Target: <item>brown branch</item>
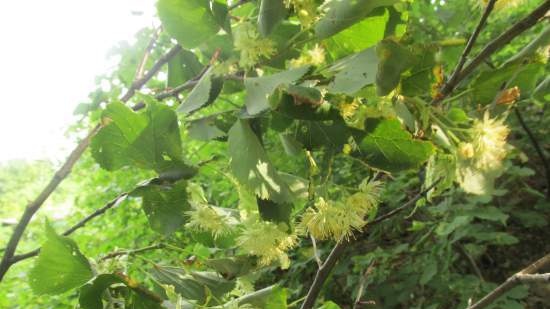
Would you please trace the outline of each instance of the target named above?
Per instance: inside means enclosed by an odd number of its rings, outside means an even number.
[[[165,248],[165,245],[161,243],[153,245],[152,245],[145,247],[136,249],[128,250],[124,250],[112,252],[102,257],[100,260],[103,261],[124,255],[132,255],[148,251],[154,250],[161,249]]]
[[[125,94],[119,99],[123,102],[126,102],[134,95],[136,91],[142,88],[165,64],[182,50],[182,47],[179,45],[175,45],[177,46],[172,47],[168,52],[159,59],[157,61],[147,73],[143,75],[143,77],[136,79],[132,84]]]
[[[327,258],[320,268],[319,268],[312,284],[300,309],[311,309],[314,305],[323,285],[327,279],[336,263],[348,245],[355,241],[351,239],[343,239],[336,244]],[[412,206],[421,198],[441,181],[441,179],[439,179],[401,206],[377,218],[370,222],[365,226],[364,231],[371,226],[378,224],[396,215],[405,209]]]
[[[541,275],[533,277],[534,276],[524,276],[527,275],[531,275],[533,274],[542,268],[550,264],[550,253],[549,253],[527,267],[510,277],[503,283],[496,288],[481,299],[476,303],[468,307],[467,309],[478,309],[483,308],[490,304],[519,283],[527,282],[531,282],[535,281],[540,282],[541,279],[532,280],[535,278],[546,278],[543,276],[548,274]]]
[[[71,234],[78,229],[84,227],[86,223],[99,216],[103,214],[108,210],[119,204],[122,201],[128,196],[128,193],[122,193],[102,207],[98,209],[84,218],[62,233],[62,235],[67,236]],[[10,259],[10,265],[12,265],[23,260],[33,257],[39,254],[41,248],[38,248],[23,254],[15,255]]]
[[[143,55],[139,64],[136,71],[135,79],[139,79],[143,77],[145,69],[146,64],[152,51],[159,36],[162,31],[162,27],[159,27],[159,28],[155,30],[151,39],[148,45],[145,50],[144,55]]]
[[[525,17],[516,23],[506,31],[496,38],[487,44],[481,52],[461,71],[457,81],[463,80],[468,75],[476,68],[487,58],[495,52],[499,50],[514,39],[516,37],[536,24],[540,18],[541,18],[547,13],[550,8],[550,0],[545,0],[542,4]]]
[[[0,265],[0,283],[12,264],[12,258],[25,230],[33,216],[40,208],[47,199],[56,189],[59,185],[69,174],[76,163],[80,158],[89,145],[92,138],[101,128],[100,123],[91,130],[85,138],[81,140],[58,171],[54,175],[46,187],[42,191],[34,201],[27,205],[10,238],[4,252]],[[133,83],[129,90],[120,100],[124,102],[128,101],[135,93],[135,91],[139,89],[157,73],[166,62],[180,51],[181,47],[178,45],[171,49],[168,53],[159,59],[147,73],[141,78]]]
[[[472,49],[478,37],[486,23],[489,16],[492,11],[497,0],[490,0],[487,4],[478,24],[470,37],[464,50],[451,76],[442,89],[441,93],[444,97],[452,92],[458,81],[457,80],[468,58],[468,56]]]
[[[545,175],[547,183],[547,187],[546,196],[547,200],[550,200],[550,165],[543,152],[541,147],[533,133],[527,125],[522,116],[518,106],[517,105],[514,109],[515,114],[522,128],[523,128],[536,151],[543,165],[545,171]]]
[[[510,28],[488,43],[474,59],[467,64],[453,80],[453,83],[448,82],[438,97],[432,100],[432,104],[438,103],[448,96],[453,91],[455,87],[478,67],[482,63],[495,52],[499,50],[514,39],[516,37],[536,24],[547,12],[550,8],[550,0],[545,0],[542,4],[530,13],[530,14],[514,24]]]

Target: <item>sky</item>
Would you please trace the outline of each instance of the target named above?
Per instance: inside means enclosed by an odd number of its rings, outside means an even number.
[[[65,137],[66,128],[77,120],[73,114],[75,107],[81,102],[86,100],[88,93],[94,89],[95,77],[109,70],[115,64],[106,57],[107,52],[119,41],[131,41],[138,30],[146,26],[157,25],[157,21],[153,18],[155,0],[37,0],[15,1],[0,0],[0,97],[0,163],[15,159],[33,160],[46,159],[57,161],[63,160],[72,149],[72,141]]]

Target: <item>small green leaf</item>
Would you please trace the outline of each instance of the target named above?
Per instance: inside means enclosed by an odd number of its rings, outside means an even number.
[[[130,108],[119,102],[113,102],[107,106],[102,115],[103,121],[107,123],[92,140],[91,145],[92,154],[96,161],[104,168],[108,170],[116,170],[126,166],[134,166],[145,169],[153,169],[160,173],[176,169],[181,170],[191,168],[183,163],[181,141],[176,114],[172,109],[164,105],[153,103],[149,104],[144,112],[140,113],[133,112]]]
[[[366,18],[326,40],[326,47],[328,52],[335,60],[351,54],[359,52],[375,45],[384,38],[387,23],[389,19],[389,14],[386,8],[381,7],[372,11]]]
[[[290,217],[292,212],[293,206],[291,203],[277,203],[273,201],[269,200],[265,200],[257,197],[257,203],[259,212],[262,219],[267,221],[280,222],[290,224]]]
[[[146,183],[136,188],[130,195],[135,196],[142,197],[142,207],[148,219],[151,228],[156,231],[165,235],[169,235],[179,228],[186,220],[184,212],[190,210],[186,188],[187,184],[185,180],[180,180],[172,185],[163,183],[157,180]]]
[[[365,122],[365,127],[366,135],[359,143],[359,148],[360,154],[368,164],[376,168],[392,172],[398,172],[404,170],[416,168],[429,159],[434,152],[434,147],[430,142],[413,139],[410,133],[403,129],[400,122],[396,119],[378,119],[368,118]]]
[[[234,257],[213,259],[204,260],[204,263],[215,270],[223,276],[229,279],[239,277],[245,275],[249,273],[253,270],[253,266],[254,258],[247,256],[238,256]]]
[[[402,80],[401,91],[404,96],[425,96],[430,95],[432,85],[435,81],[435,77],[433,73],[433,69],[436,65],[435,56],[435,51],[428,48],[418,48],[415,52],[416,57],[414,66],[411,68],[410,73]]]
[[[279,203],[291,202],[291,192],[287,185],[281,178],[278,172],[272,165],[262,146],[246,120],[238,120],[229,131],[229,154],[231,158],[231,167],[233,174],[239,182],[247,187],[262,199],[269,199]]]
[[[341,309],[341,307],[335,303],[331,301],[325,301],[321,307],[318,308],[321,309]]]
[[[100,274],[91,282],[85,285],[80,289],[79,302],[81,309],[103,309],[102,296],[106,289],[112,285],[116,283],[125,283],[119,277],[113,274]]]
[[[544,66],[540,63],[530,63],[525,65],[521,64],[509,64],[495,70],[487,71],[482,72],[472,83],[473,95],[476,104],[491,104],[503,86],[507,86],[507,88],[518,87],[522,98],[528,97],[528,95],[536,86],[537,79],[544,73]]]
[[[37,260],[34,266],[29,273],[30,285],[33,291],[38,294],[60,294],[67,291],[81,286],[92,278],[93,274],[89,263],[85,256],[81,253],[76,243],[68,237],[58,235],[48,223],[46,223],[45,234],[47,239],[41,249]]]
[[[379,61],[376,79],[377,91],[378,96],[383,96],[389,94],[392,90],[396,88],[400,81],[402,73],[414,64],[414,56],[404,47],[392,40],[388,39],[380,42],[376,47],[376,51]]]
[[[316,104],[312,102],[302,101],[298,96],[283,95],[279,104],[276,110],[285,116],[293,119],[308,120],[318,121],[329,120],[336,120],[341,119],[339,110],[327,102]]]
[[[299,79],[308,72],[309,68],[308,66],[304,67],[298,68],[267,76],[258,77],[245,79],[244,83],[247,93],[245,104],[246,105],[248,114],[252,115],[256,115],[270,108],[268,97],[274,92],[277,87],[293,83]]]
[[[213,66],[206,71],[197,84],[178,108],[178,112],[183,113],[190,113],[195,111],[213,102],[217,97],[221,91],[223,86],[222,80],[213,77]]]
[[[260,290],[255,291],[249,294],[247,294],[237,299],[238,306],[242,306],[248,304],[256,308],[283,309],[287,309],[286,300],[286,290],[277,285],[273,285]]]
[[[377,73],[379,68],[378,63],[378,57],[374,48],[369,48],[365,50],[345,58],[339,61],[330,68],[331,71],[336,72],[334,80],[329,86],[329,91],[335,93],[342,93],[350,95],[353,95],[367,85],[372,84],[376,81]]]
[[[210,10],[208,1],[202,0],[158,0],[157,7],[159,17],[165,30],[185,48],[192,48],[196,47],[216,34],[220,27],[216,19]]]
[[[283,0],[261,0],[260,4],[260,8],[258,18],[258,27],[259,31],[262,36],[268,36],[281,20],[285,17],[286,11]]]
[[[326,14],[319,20],[315,26],[315,33],[318,38],[321,39],[327,38],[353,25],[369,15],[372,11],[378,7],[392,5],[400,0],[355,0],[351,1],[331,0],[326,3]]]
[[[216,273],[212,272],[188,272],[181,268],[156,265],[151,271],[152,276],[161,284],[170,285],[174,286],[176,292],[181,295],[184,299],[194,300],[201,304],[220,304],[216,301],[222,299],[223,295],[227,293],[233,289],[235,285],[234,281],[227,280],[223,278]]]
[[[168,62],[168,68],[167,87],[174,88],[192,79],[200,74],[204,66],[200,63],[196,55],[192,52],[184,49],[174,57]]]

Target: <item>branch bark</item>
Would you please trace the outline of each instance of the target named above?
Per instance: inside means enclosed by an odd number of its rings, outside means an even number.
[[[78,229],[84,227],[86,223],[99,216],[103,214],[108,210],[116,206],[128,196],[127,192],[120,194],[115,198],[103,206],[87,216],[62,233],[62,235],[67,236],[71,234]],[[21,261],[35,256],[39,254],[41,248],[38,248],[23,254],[15,255],[10,259],[10,266],[16,263]]]
[[[515,114],[522,128],[523,128],[536,151],[543,165],[545,171],[545,175],[547,183],[547,187],[546,196],[547,200],[550,200],[550,165],[543,152],[541,147],[533,133],[527,125],[523,118],[519,109],[520,108],[516,106],[514,109]]]
[[[100,123],[90,131],[86,137],[81,140],[58,171],[54,175],[46,187],[42,191],[34,201],[27,205],[10,238],[4,252],[0,265],[0,282],[2,281],[6,273],[12,264],[12,260],[19,242],[26,228],[34,215],[48,198],[57,188],[62,181],[69,175],[73,167],[80,158],[89,145],[92,138],[101,128]],[[153,77],[171,57],[175,56],[181,50],[181,46],[175,45],[169,52],[159,59],[147,73],[142,77],[136,80],[120,100],[126,103],[135,93],[139,89]]]
[[[470,74],[493,53],[499,50],[519,35],[533,26],[547,13],[550,8],[550,0],[545,0],[540,6],[533,10],[530,14],[514,24],[510,28],[488,43],[473,60],[468,63],[459,73],[454,72],[450,80],[446,83],[439,96],[432,101],[432,105],[441,101],[451,93],[452,93],[455,87]],[[483,22],[483,16],[480,22]]]
[[[478,37],[486,23],[489,16],[492,11],[497,0],[490,0],[487,4],[478,24],[470,37],[464,50],[451,76],[444,86],[440,93],[445,96],[452,92],[457,83],[457,80],[468,58],[468,56],[472,49]]]
[[[544,280],[547,282],[550,280],[549,274],[533,275],[537,271],[546,266],[550,265],[550,253],[549,253],[522,270],[510,277],[503,283],[496,288],[474,304],[468,307],[467,309],[478,309],[486,307],[515,286],[520,283],[529,282],[540,282]]]
[[[354,241],[353,239],[342,239],[333,248],[331,252],[321,267],[319,267],[312,284],[300,309],[311,309],[314,305],[323,285],[330,274],[336,263],[343,253],[346,247]],[[438,184],[442,180],[439,179],[401,206],[377,218],[370,222],[365,226],[364,231],[371,226],[378,224],[394,216],[413,205],[428,192]]]

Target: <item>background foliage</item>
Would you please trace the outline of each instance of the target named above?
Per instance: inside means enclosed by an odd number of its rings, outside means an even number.
[[[483,11],[483,1],[314,1],[243,1],[227,5],[226,1],[160,0],[156,8],[164,29],[154,43],[144,67],[150,68],[177,42],[183,48],[124,105],[119,99],[136,79],[136,70],[157,29],[140,29],[135,45],[120,44],[111,52],[121,60],[117,69],[97,78],[98,88],[90,93],[90,101],[80,103],[74,113],[85,116],[68,131],[76,138],[99,123],[103,126],[71,174],[32,221],[17,252],[21,254],[42,245],[40,257],[15,264],[1,283],[0,308],[161,308],[215,307],[220,308],[298,308],[317,271],[315,252],[325,258],[336,241],[317,239],[315,248],[300,222],[304,213],[317,207],[320,198],[345,205],[351,195],[359,193],[362,180],[374,177],[383,183],[379,204],[366,214],[366,222],[403,204],[417,192],[438,180],[439,184],[411,208],[389,220],[353,234],[356,241],[347,247],[324,287],[316,305],[327,308],[465,308],[470,298],[478,299],[517,270],[550,251],[548,181],[544,164],[514,112],[516,108],[548,157],[548,24],[546,18],[491,56],[444,101],[431,105],[459,58]],[[5,246],[25,202],[37,195],[57,166],[49,162],[10,162],[0,166],[0,248]],[[503,120],[510,131],[499,168],[483,173],[483,184],[471,190],[472,180],[453,176],[460,169],[462,144],[470,142],[475,121],[482,121],[485,111]],[[499,7],[498,2],[471,55],[544,1],[522,1],[520,5]],[[493,308],[545,308],[550,302],[548,285],[517,286],[493,304]],[[59,234],[123,192],[129,197],[67,238]],[[246,242],[260,222],[271,222],[275,247],[256,248],[262,241]],[[110,256],[114,252],[152,246],[159,246],[139,253]],[[291,234],[297,245],[282,245]],[[161,100],[158,96],[173,90],[180,91]],[[524,50],[532,42],[538,42],[533,50]],[[510,93],[512,99],[502,99],[502,93]],[[517,86],[519,93],[505,92]],[[130,107],[145,105],[137,112]]]

